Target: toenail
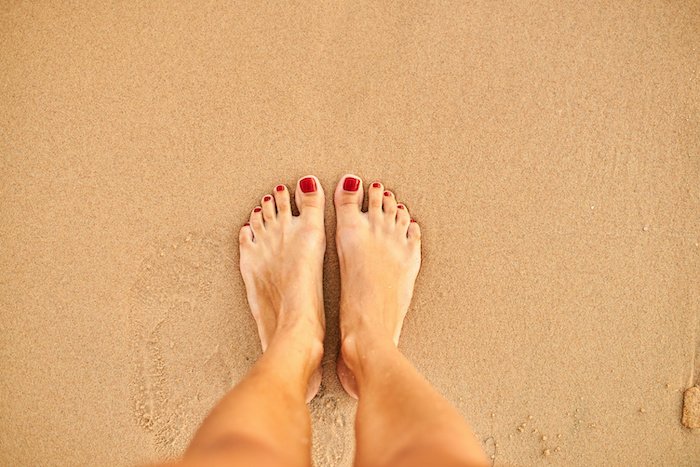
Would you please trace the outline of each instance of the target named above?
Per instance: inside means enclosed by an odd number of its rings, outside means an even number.
[[[285,191],[283,190],[285,189],[284,185],[277,185],[276,188],[275,188],[277,192]]]
[[[260,212],[262,209],[261,207],[257,207],[252,210],[256,213]]]
[[[417,222],[413,219],[410,219],[411,224],[412,223],[413,223]]]
[[[404,209],[404,205],[399,204],[398,206],[397,204],[397,208],[400,209]]]
[[[391,196],[391,193],[388,191],[384,191],[384,196]]]
[[[345,191],[356,192],[359,188],[360,184],[360,180],[358,178],[352,177],[346,177],[343,184],[343,188]]]
[[[381,184],[377,182],[375,182],[371,185],[375,188],[377,188],[381,187]]]
[[[267,195],[263,198],[263,201],[267,202],[271,200],[273,196]]]
[[[250,226],[250,223],[246,222],[244,225],[244,227]]]
[[[301,179],[299,183],[300,188],[303,193],[308,193],[315,192],[317,188],[315,179],[312,177],[308,177]]]

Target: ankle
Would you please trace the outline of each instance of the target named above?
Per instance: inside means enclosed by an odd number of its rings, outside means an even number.
[[[318,342],[301,342],[297,339],[281,338],[273,340],[255,366],[271,371],[280,381],[284,381],[295,387],[297,383],[305,390],[313,374],[318,370],[323,354],[323,345]]]
[[[390,334],[383,330],[375,328],[344,333],[341,339],[341,352],[344,360],[350,370],[355,374],[356,378],[360,378],[365,371],[367,365],[373,363],[378,353],[382,353],[388,349],[393,350],[397,350]]]
[[[292,360],[303,367],[306,372],[312,373],[320,364],[324,352],[323,343],[323,339],[324,333],[322,327],[318,325],[304,325],[302,322],[297,324],[281,326],[277,328],[268,347],[268,351],[274,349],[286,355],[289,360]]]

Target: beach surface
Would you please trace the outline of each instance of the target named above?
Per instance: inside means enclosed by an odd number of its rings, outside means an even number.
[[[129,465],[178,457],[210,407],[252,367],[261,349],[238,269],[237,231],[259,199],[280,182],[291,188],[302,175],[317,174],[328,194],[345,172],[385,183],[410,209],[423,231],[423,264],[400,344],[401,351],[470,422],[496,465],[699,465],[700,433],[682,426],[683,393],[700,379],[700,52],[700,3],[689,1],[527,2],[249,2],[3,2],[0,13],[0,464],[16,466]],[[322,392],[309,404],[314,426],[313,453],[316,466],[351,466],[355,402],[344,393],[333,370],[338,347],[339,272],[334,243],[335,213],[328,203],[324,294],[328,326]]]

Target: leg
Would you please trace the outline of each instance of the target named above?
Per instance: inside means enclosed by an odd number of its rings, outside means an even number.
[[[440,396],[401,354],[396,347],[420,266],[420,228],[412,221],[405,205],[396,202],[395,196],[376,181],[369,187],[368,213],[361,212],[363,192],[359,178],[347,175],[336,188],[335,201],[338,221],[336,238],[341,272],[341,356],[338,362],[338,374],[346,390],[359,399],[356,424],[357,447],[356,452],[356,465],[417,465],[486,465],[486,458],[479,443],[462,417],[444,398]]]
[[[282,185],[276,186],[274,195],[265,195],[261,206],[254,209],[249,222],[240,231],[240,265],[249,303],[258,328],[264,353],[247,376],[219,402],[202,424],[185,454],[184,460],[187,465],[220,465],[307,466],[311,464],[311,436],[310,417],[305,401],[315,396],[320,383],[319,367],[323,351],[324,320],[322,292],[322,268],[325,249],[325,233],[323,221],[324,199],[322,189],[315,177],[306,177],[299,182],[295,193],[301,216],[292,216],[288,190]]]

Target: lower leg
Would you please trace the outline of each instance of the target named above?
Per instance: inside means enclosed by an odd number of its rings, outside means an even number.
[[[185,455],[185,460],[204,462],[226,461],[234,465],[278,465],[307,466],[311,464],[310,453],[311,430],[309,413],[305,401],[309,379],[318,367],[322,352],[322,343],[318,341],[310,347],[309,342],[314,342],[313,337],[302,331],[290,330],[285,334],[276,335],[263,355],[245,378],[222,399],[205,420],[193,439]]]
[[[354,374],[359,396],[356,424],[357,447],[356,462],[357,466],[386,465],[416,466],[433,465],[449,466],[486,465],[486,460],[482,448],[464,419],[443,397],[439,395],[398,350],[390,336],[368,329],[358,329],[356,334],[345,337],[342,350],[345,363]]]

